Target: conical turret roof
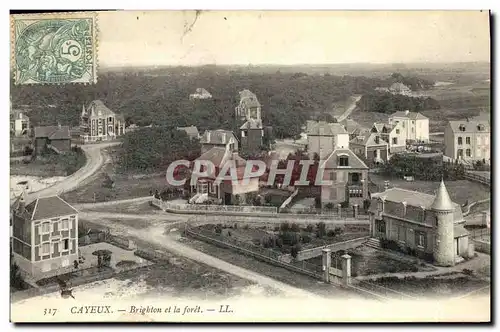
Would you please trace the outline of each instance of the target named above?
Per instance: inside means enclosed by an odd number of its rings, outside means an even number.
[[[431,209],[435,210],[450,211],[454,210],[455,208],[453,203],[450,198],[443,180],[442,180],[438,189],[434,200],[431,206]]]

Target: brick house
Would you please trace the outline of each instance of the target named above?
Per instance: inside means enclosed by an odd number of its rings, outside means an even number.
[[[244,172],[246,165],[246,160],[239,156],[238,153],[222,147],[213,147],[195,160],[199,160],[210,161],[215,167],[212,173],[205,177],[199,178],[196,184],[191,188],[191,192],[200,195],[206,194],[211,200],[219,204],[231,205],[236,203],[235,199],[238,195],[244,202],[246,194],[253,192],[258,192],[259,188],[259,177],[254,176],[250,178],[248,184],[241,183],[244,178]],[[238,180],[236,184],[229,180],[225,180],[218,184],[215,181],[221,170],[227,162],[234,162],[236,169]],[[228,171],[227,175],[231,174]]]
[[[68,126],[62,126],[52,126],[34,127],[34,134],[35,152],[38,156],[49,149],[57,153],[63,153],[71,150],[71,137],[70,130]]]
[[[419,192],[396,188],[387,189],[383,192],[373,194],[369,211],[370,215],[371,236],[380,239],[387,239],[395,241],[403,248],[409,248],[416,251],[417,256],[424,258],[432,257],[437,265],[449,266],[469,256],[469,232],[462,226],[465,222],[460,205],[451,201],[443,180],[441,182],[435,196]]]
[[[58,196],[38,198],[26,205],[23,194],[14,204],[12,208],[12,247],[15,261],[23,271],[33,276],[37,276],[46,272],[70,266],[78,257],[78,211]]]
[[[365,161],[369,167],[373,167],[388,161],[389,154],[388,147],[388,143],[382,139],[381,134],[368,132],[355,138],[350,141],[350,148],[356,155],[361,157]]]
[[[368,168],[364,162],[349,149],[335,149],[320,165],[320,169],[323,169],[323,180],[332,181],[332,185],[325,185],[321,186],[321,204],[323,208],[327,203],[337,204],[347,204],[352,205],[357,204],[363,207],[363,201],[369,198],[368,187]]]

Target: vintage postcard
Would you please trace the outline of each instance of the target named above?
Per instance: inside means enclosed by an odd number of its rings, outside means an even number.
[[[484,11],[112,11],[11,15],[10,152],[10,315],[12,322],[459,322],[484,323],[491,322],[491,153],[490,12]]]

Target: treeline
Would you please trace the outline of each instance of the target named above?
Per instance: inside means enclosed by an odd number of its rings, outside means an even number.
[[[442,156],[431,158],[424,158],[411,155],[395,154],[382,168],[384,174],[390,176],[394,176],[401,179],[404,176],[413,176],[416,180],[433,181],[439,181],[443,179],[447,181],[464,180],[465,170],[464,165],[453,162],[443,162]]]
[[[412,97],[398,94],[394,94],[387,92],[372,92],[363,95],[362,98],[358,101],[357,106],[361,111],[368,112],[393,113],[393,112],[405,110],[416,111],[433,110],[440,109],[440,105],[438,101],[430,97]]]
[[[150,70],[108,71],[99,76],[97,84],[84,86],[70,85],[55,86],[51,85],[36,85],[19,87],[11,84],[12,103],[14,107],[27,110],[34,125],[53,125],[59,123],[67,125],[78,125],[83,104],[87,104],[96,99],[102,100],[111,110],[124,115],[128,124],[134,123],[140,126],[154,125],[163,126],[176,126],[197,125],[201,131],[207,129],[236,129],[242,124],[234,118],[235,108],[238,103],[238,92],[244,89],[248,89],[254,92],[262,105],[263,124],[271,125],[277,138],[293,137],[300,133],[301,127],[312,114],[328,111],[333,103],[345,100],[354,94],[365,94],[386,83],[385,79],[363,77],[324,75],[310,75],[303,73],[262,73],[222,70],[217,67],[183,70],[175,68],[162,69],[158,72]],[[189,96],[199,87],[203,87],[213,95],[213,99],[189,101]]]
[[[151,128],[144,128],[128,133],[124,136],[123,143],[118,151],[119,171],[124,172],[142,172],[153,171],[161,169],[166,171],[169,164],[174,161],[183,159],[192,161],[199,156],[201,148],[199,142],[195,140],[191,140],[184,131],[180,131],[170,127],[153,127]]]
[[[415,91],[422,90],[426,90],[431,88],[434,86],[435,82],[417,77],[415,76],[404,76],[400,73],[393,73],[389,79],[391,83],[402,83],[407,86],[412,90]]]

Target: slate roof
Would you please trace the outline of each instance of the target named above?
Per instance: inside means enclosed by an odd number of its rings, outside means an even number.
[[[330,123],[323,121],[312,123],[308,123],[308,130],[307,135],[314,136],[333,136],[341,134],[348,134],[344,126],[339,123]]]
[[[258,100],[255,94],[249,90],[245,89],[239,92],[240,101],[240,104],[244,104],[248,107],[261,107],[261,105]]]
[[[470,121],[472,120],[466,121],[468,120],[459,121],[453,120],[455,121],[449,121],[449,125],[452,131],[456,133],[467,133],[486,132],[491,132],[490,122],[488,121]],[[464,131],[461,131],[460,128],[461,125],[463,125],[465,129]],[[479,125],[482,125],[484,129],[483,130],[479,130]]]
[[[78,213],[78,211],[58,196],[47,197],[39,198],[35,200],[28,204],[25,208],[27,213],[31,216],[30,220],[35,220],[48,219],[67,215],[76,214]]]
[[[387,145],[388,143],[380,137],[378,133],[368,133],[365,135],[361,135],[351,140],[350,143],[366,146],[376,146]],[[379,143],[376,142],[376,137],[379,137]]]
[[[393,129],[395,126],[392,125],[387,123],[374,123],[372,127],[372,130],[375,129],[377,133],[382,133],[384,128],[387,130],[387,133],[390,133]]]
[[[228,143],[230,138],[233,137],[236,142],[237,140],[232,131],[217,129],[219,130],[206,130],[200,140],[201,144],[219,144],[224,145]]]
[[[365,163],[349,149],[336,149],[328,155],[326,159],[323,162],[321,167],[327,169],[334,169],[338,168],[347,169],[351,168],[352,169],[368,169]],[[338,166],[338,158],[344,155],[348,155],[348,166]]]
[[[344,126],[344,127],[349,134],[353,134],[356,130],[360,130],[361,128],[361,126],[355,121],[351,119],[346,119],[340,122],[339,123]]]
[[[183,127],[177,127],[177,130],[184,131],[190,137],[198,138],[199,136],[199,132],[197,128],[198,127],[191,125],[193,126]]]
[[[379,197],[383,197],[387,201],[398,203],[406,202],[410,206],[419,207],[423,207],[427,209],[430,209],[436,197],[432,195],[416,191],[413,191],[400,188],[391,188],[383,192],[371,194],[373,198]],[[455,208],[461,209],[460,205],[454,202],[452,202]]]
[[[51,140],[62,139],[70,139],[71,137],[70,130],[69,126],[42,126],[38,127],[34,127],[34,134],[35,138],[47,138]]]
[[[408,113],[405,111],[398,111],[394,113],[389,117],[394,117],[407,118],[411,120],[417,120],[428,119],[428,118],[418,112],[408,112]]]
[[[248,119],[240,128],[241,130],[248,129],[263,129],[262,122],[261,120],[253,119]]]
[[[195,160],[200,160],[209,161],[216,167],[222,168],[224,164],[230,160],[235,160],[235,166],[239,168],[246,166],[246,160],[237,154],[229,151],[222,147],[214,147],[201,155]],[[210,176],[214,177],[216,175],[212,173]]]
[[[101,111],[101,116],[105,117],[108,116],[114,116],[116,112],[111,111],[101,100],[94,100],[88,105],[87,110],[87,111],[94,107],[94,113],[90,114],[92,116],[97,116]]]

